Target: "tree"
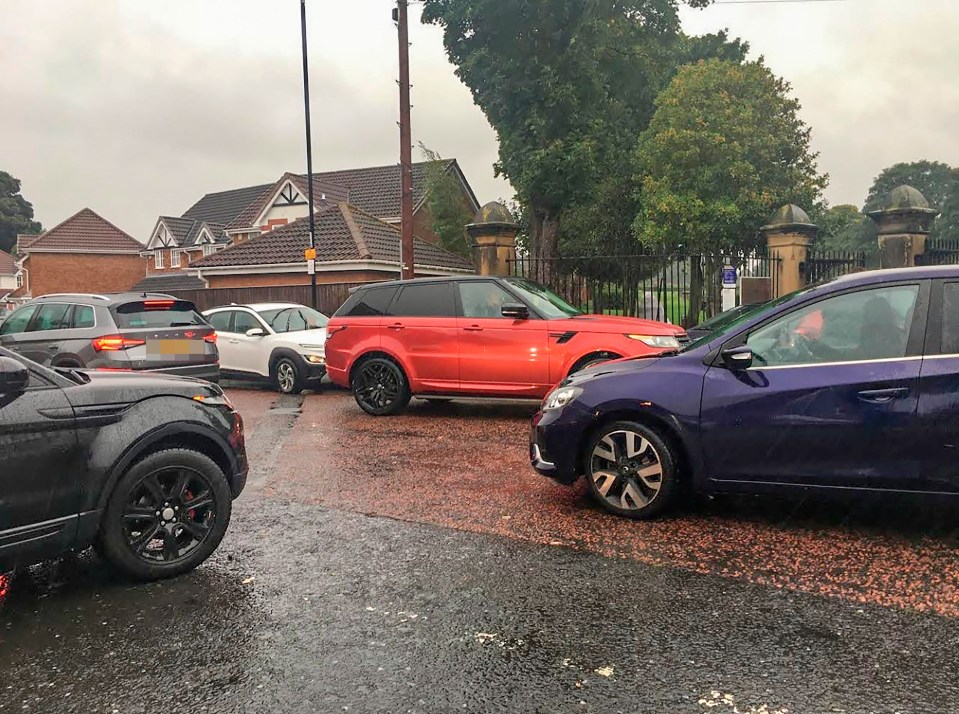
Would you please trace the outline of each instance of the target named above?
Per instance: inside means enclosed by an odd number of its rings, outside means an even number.
[[[21,181],[5,171],[0,171],[0,250],[11,251],[16,242],[18,234],[37,234],[43,231],[41,224],[33,219],[34,213],[32,204],[20,195]]]
[[[423,21],[443,26],[446,53],[500,138],[496,171],[510,180],[529,218],[529,250],[533,257],[552,258],[557,254],[564,211],[589,194],[612,160],[618,160],[650,117],[654,97],[673,72],[676,43],[679,37],[678,0],[541,0],[537,2],[504,2],[500,0],[425,0]],[[704,6],[711,0],[686,0],[690,5]]]
[[[471,248],[466,232],[466,226],[474,217],[472,212],[464,200],[462,184],[450,171],[448,162],[443,160],[441,156],[420,142],[420,150],[427,161],[425,197],[427,207],[433,220],[432,227],[440,240],[440,247],[468,258],[471,257]]]
[[[928,201],[931,207],[940,211],[942,215],[931,225],[930,234],[931,239],[952,240],[959,240],[959,222],[956,215],[959,210],[959,180],[955,169],[942,162],[922,160],[913,162],[895,164],[883,170],[875,179],[865,201],[864,212],[879,209],[889,192],[901,185],[909,185],[920,191]]]
[[[866,216],[855,206],[848,204],[842,204],[828,208],[825,212],[813,213],[813,220],[819,228],[816,244],[817,249],[825,251],[848,252],[865,252],[868,264],[877,264],[878,256],[877,230],[874,222]]]
[[[760,62],[741,64],[713,59],[682,67],[656,101],[656,110],[648,128],[640,137],[635,155],[640,208],[633,225],[637,236],[644,244],[668,250],[683,248],[691,252],[713,255],[738,252],[758,246],[758,230],[776,207],[789,202],[809,208],[819,205],[827,179],[817,171],[816,155],[810,148],[810,129],[798,118],[799,102],[789,97],[790,85],[775,76]],[[702,308],[702,279],[700,262],[693,261],[690,302],[686,322],[696,321]]]

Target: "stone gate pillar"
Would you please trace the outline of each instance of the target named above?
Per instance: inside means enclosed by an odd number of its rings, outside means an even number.
[[[799,289],[806,284],[804,270],[810,247],[816,239],[818,228],[803,209],[793,204],[788,204],[781,207],[775,214],[768,225],[762,227],[761,230],[765,237],[770,258],[778,259],[778,275],[773,281],[771,298],[775,298]]]
[[[510,261],[516,259],[516,237],[519,229],[507,207],[497,202],[490,202],[483,206],[476,215],[473,222],[466,226],[473,252],[475,269],[479,275],[506,276],[510,274]]]
[[[876,223],[878,230],[880,268],[895,268],[916,266],[916,258],[924,253],[930,225],[939,212],[931,207],[921,192],[911,186],[903,185],[892,190],[885,198],[881,208],[866,214]]]

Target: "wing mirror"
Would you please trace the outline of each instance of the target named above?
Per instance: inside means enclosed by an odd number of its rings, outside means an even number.
[[[749,347],[745,345],[724,350],[722,354],[723,360],[727,368],[734,371],[747,369],[752,366],[754,357],[753,350]]]
[[[503,317],[514,319],[524,320],[529,318],[529,311],[527,306],[519,303],[509,303],[502,305],[501,310]]]
[[[28,370],[25,365],[18,361],[8,357],[0,356],[0,395],[14,396],[23,393],[28,386],[30,379],[30,375]]]
[[[262,337],[266,335],[265,329],[257,327],[258,328],[252,328],[246,331],[246,336],[251,337]]]

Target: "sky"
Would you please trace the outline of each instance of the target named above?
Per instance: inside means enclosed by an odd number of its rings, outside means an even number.
[[[0,167],[22,180],[22,191],[47,229],[87,206],[144,242],[159,215],[180,215],[205,193],[273,181],[286,171],[306,172],[298,0],[0,0]],[[955,39],[959,34],[959,3],[954,0],[862,0],[739,4],[726,1],[703,10],[682,10],[684,30],[696,34],[723,29],[749,42],[753,59],[763,55],[768,66],[791,84],[813,136],[821,170],[831,176],[826,198],[833,204],[861,204],[875,175],[894,162],[928,159],[959,165],[959,86]],[[307,0],[314,170],[395,164],[398,159],[397,45],[390,0]],[[440,29],[419,23],[419,7],[411,7],[412,130],[414,142],[458,160],[481,202],[512,198],[510,185],[493,174],[497,137],[446,59]]]

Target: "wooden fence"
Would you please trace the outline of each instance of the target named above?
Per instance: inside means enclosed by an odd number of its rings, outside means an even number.
[[[311,305],[311,287],[307,285],[291,285],[285,286],[245,287],[227,288],[213,288],[193,290],[175,290],[166,292],[179,298],[193,302],[200,311],[225,305],[277,302],[299,303],[305,305]],[[366,283],[338,283],[317,285],[318,311],[330,316],[348,299],[350,289]]]

